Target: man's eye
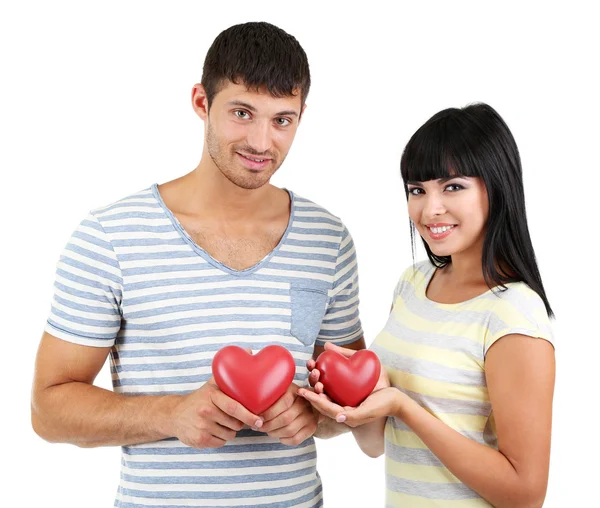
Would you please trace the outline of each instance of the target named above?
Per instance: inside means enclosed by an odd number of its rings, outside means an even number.
[[[245,119],[249,118],[249,116],[247,112],[242,110],[237,110],[233,112],[238,118]]]
[[[290,124],[291,123],[289,119],[285,118],[277,118],[276,121],[277,125],[280,126],[286,126]]]

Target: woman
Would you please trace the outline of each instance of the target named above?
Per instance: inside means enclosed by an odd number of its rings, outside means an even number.
[[[372,345],[385,368],[374,391],[358,408],[340,407],[325,397],[314,362],[309,362],[311,390],[298,391],[323,414],[350,426],[361,449],[371,457],[386,453],[387,506],[410,507],[537,507],[543,504],[548,479],[554,370],[554,352],[549,318],[553,316],[537,266],[527,226],[520,159],[516,144],[504,120],[489,105],[477,104],[461,109],[447,109],[433,116],[412,136],[402,156],[401,171],[407,197],[413,243],[416,229],[423,241],[429,259],[407,269],[397,285],[389,320]],[[328,344],[327,347],[349,356],[354,352]]]

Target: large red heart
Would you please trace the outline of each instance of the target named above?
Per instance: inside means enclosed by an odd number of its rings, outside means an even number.
[[[356,407],[370,394],[377,383],[381,372],[381,365],[376,354],[369,350],[362,350],[358,351],[348,358],[337,352],[330,350],[326,350],[317,357],[316,366],[320,373],[319,380],[323,385],[323,391],[335,402],[342,406]]]
[[[254,355],[237,346],[227,346],[218,351],[212,362],[212,372],[218,387],[228,396],[239,402],[254,414],[259,415],[270,407],[285,394],[293,380],[296,369],[294,359],[286,348],[276,345],[269,345]]]

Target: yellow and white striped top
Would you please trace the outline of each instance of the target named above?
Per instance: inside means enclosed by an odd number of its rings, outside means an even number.
[[[455,304],[442,304],[427,299],[426,290],[436,268],[427,260],[405,271],[395,290],[393,308],[386,325],[371,346],[389,372],[391,383],[456,431],[484,445],[497,448],[493,409],[487,391],[484,361],[488,349],[499,338],[514,333],[537,337],[553,342],[551,327],[542,299],[524,283],[508,283],[507,290],[500,293],[489,291],[468,301]],[[385,429],[386,481],[386,507],[419,508],[478,508],[492,506],[452,474],[411,430],[400,419],[389,417]]]

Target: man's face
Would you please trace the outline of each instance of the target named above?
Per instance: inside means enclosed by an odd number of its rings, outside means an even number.
[[[248,90],[244,84],[229,83],[214,96],[206,121],[206,147],[211,158],[222,174],[234,184],[245,189],[256,189],[266,184],[285,159],[294,139],[298,126],[302,109],[300,95],[278,98],[274,97],[266,90]]]

